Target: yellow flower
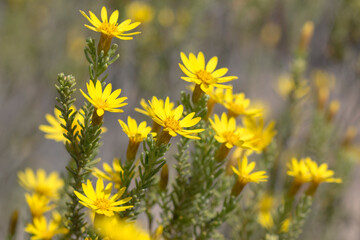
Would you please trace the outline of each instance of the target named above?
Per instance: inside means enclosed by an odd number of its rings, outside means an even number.
[[[123,173],[123,170],[120,164],[120,160],[118,158],[114,158],[113,162],[112,164],[113,168],[107,163],[103,163],[103,168],[105,172],[102,171],[97,168],[94,168],[93,171],[93,175],[98,178],[99,178],[113,182],[116,189],[120,189],[122,184],[121,177],[120,179],[120,174]]]
[[[296,158],[292,158],[291,160],[292,161],[287,163],[287,167],[288,169],[287,174],[290,176],[294,177],[294,181],[290,189],[289,194],[291,195],[295,195],[303,184],[310,181],[311,179],[311,175],[309,171],[308,167],[305,162],[306,159],[310,159],[311,158],[301,159],[299,162]]]
[[[242,162],[239,157],[238,164],[238,169],[237,169],[233,167],[232,168],[235,174],[238,176],[237,181],[234,185],[232,191],[232,195],[236,196],[240,193],[247,183],[253,182],[258,183],[263,182],[267,182],[267,180],[268,176],[264,175],[267,173],[264,171],[260,171],[252,172],[257,164],[254,162],[250,162],[252,163],[248,164],[248,158],[244,155]]]
[[[69,231],[65,228],[60,226],[61,222],[61,217],[59,213],[55,212],[54,211],[52,221],[51,219],[48,225],[46,218],[43,216],[39,218],[34,218],[32,224],[28,224],[26,228],[25,227],[25,231],[31,234],[32,234],[31,240],[50,240],[56,235],[61,234],[65,234]]]
[[[223,76],[228,72],[228,68],[223,68],[215,70],[218,62],[218,58],[216,57],[211,58],[205,67],[205,58],[203,53],[199,52],[197,57],[192,53],[189,54],[189,59],[182,51],[180,55],[183,64],[179,63],[181,70],[188,76],[180,78],[188,82],[192,82],[196,84],[193,94],[193,102],[197,102],[201,95],[203,93],[208,91],[210,86],[222,88],[231,88],[231,86],[221,84],[230,81],[237,79],[237,76]]]
[[[127,159],[128,161],[132,161],[136,156],[137,151],[140,143],[144,140],[151,131],[151,127],[147,127],[147,123],[145,121],[141,122],[138,127],[136,120],[131,118],[132,117],[128,116],[128,125],[124,122],[122,120],[118,120],[123,130],[127,135],[129,138],[129,142],[127,150]]]
[[[123,103],[127,98],[128,97],[124,97],[118,98],[121,92],[121,89],[118,89],[113,92],[111,92],[112,90],[112,86],[110,82],[105,88],[103,92],[101,83],[98,79],[95,86],[92,80],[87,85],[86,83],[89,96],[84,93],[80,88],[80,90],[84,97],[92,104],[93,104],[96,109],[96,112],[99,117],[103,116],[104,112],[104,111],[115,112],[123,112],[123,110],[117,108],[119,108],[128,104],[127,103]]]
[[[259,224],[265,228],[268,229],[272,228],[274,224],[273,218],[271,212],[274,207],[274,197],[268,194],[265,194],[261,199],[258,204],[259,209],[258,220]]]
[[[330,170],[328,170],[328,164],[324,163],[319,166],[318,166],[316,162],[311,160],[312,159],[308,158],[306,160],[306,164],[309,170],[311,177],[311,184],[309,188],[306,193],[309,195],[314,195],[316,191],[319,184],[325,182],[343,183],[341,182],[343,181],[339,178],[333,178],[332,176],[334,175],[334,171]]]
[[[234,117],[236,117],[240,115],[253,116],[257,116],[261,114],[262,110],[262,109],[253,108],[249,108],[250,103],[250,99],[245,98],[245,94],[244,93],[234,94],[233,93],[232,89],[226,89],[224,99],[223,105],[227,108],[229,112],[229,116]]]
[[[328,165],[325,163],[324,163],[319,166],[318,166],[316,162],[311,160],[312,159],[308,158],[305,160],[311,175],[311,182],[313,182],[315,184],[319,184],[323,182],[329,182],[340,183],[343,181],[339,178],[332,178],[333,174],[334,176],[334,171],[330,170],[328,170]]]
[[[45,116],[50,125],[41,125],[40,124],[39,129],[45,133],[45,138],[54,140],[58,142],[62,142],[65,143],[70,141],[63,134],[67,134],[67,130],[62,127],[61,125],[66,125],[65,121],[61,116],[61,111],[56,108],[54,108],[54,116],[50,114],[46,114]],[[81,128],[80,124],[84,124],[84,118],[82,114],[84,110],[80,109],[76,114],[75,118],[72,125],[73,129],[75,127],[74,133],[78,132],[79,133],[81,132]],[[76,110],[77,109],[73,106],[69,109],[72,109],[72,114],[74,114]],[[102,133],[106,132],[107,129],[105,127],[101,127],[101,129]]]
[[[45,117],[48,122],[49,122],[50,126],[48,125],[40,125],[39,128],[42,131],[46,133],[45,138],[54,140],[58,142],[63,142],[64,144],[67,140],[68,141],[64,136],[67,132],[61,125],[61,124],[65,125],[65,121],[59,116],[61,116],[61,112],[56,107],[54,110],[54,116],[50,114],[46,114]]]
[[[254,136],[252,137],[258,141],[251,142],[251,147],[259,153],[261,152],[271,143],[272,139],[276,134],[276,130],[274,130],[275,124],[274,120],[268,124],[266,128],[264,125],[264,121],[262,117],[257,118],[259,119],[249,118],[245,118],[243,119],[244,129],[245,132]]]
[[[179,65],[181,69],[188,77],[180,77],[184,80],[188,82],[192,82],[200,86],[200,87],[203,92],[208,92],[209,86],[213,86],[221,88],[231,88],[231,86],[220,84],[227,82],[237,79],[237,76],[229,76],[223,77],[228,72],[228,68],[223,68],[215,70],[218,62],[218,58],[216,56],[210,59],[205,67],[205,60],[203,52],[199,52],[197,57],[192,53],[189,54],[189,59],[182,51],[180,55],[183,64],[180,63]]]
[[[25,195],[26,200],[33,218],[41,217],[44,213],[54,208],[56,206],[54,205],[49,205],[50,199],[43,195],[39,195],[35,193],[31,195],[27,193]]]
[[[281,223],[281,227],[280,232],[282,233],[286,233],[288,232],[290,227],[291,221],[291,219],[293,218],[289,217],[287,218]]]
[[[139,22],[131,23],[131,19],[128,19],[119,24],[117,23],[119,15],[118,10],[114,11],[108,20],[107,11],[105,7],[102,7],[101,12],[101,21],[97,18],[95,14],[89,11],[89,16],[86,15],[86,13],[80,10],[80,13],[94,26],[84,25],[88,28],[96,32],[101,32],[101,38],[99,42],[98,50],[104,50],[105,54],[109,50],[112,38],[114,37],[118,38],[122,40],[129,40],[133,39],[132,35],[140,34],[140,32],[136,32],[126,33],[124,32],[130,31],[137,27],[141,23]]]
[[[117,240],[149,240],[151,239],[149,235],[145,231],[138,227],[132,222],[126,222],[118,218],[114,217],[110,218],[105,218],[101,219],[97,225],[100,233],[104,238],[104,239]]]
[[[243,147],[248,147],[248,140],[252,138],[253,137],[251,134],[245,133],[243,129],[236,126],[236,122],[235,118],[231,117],[229,119],[225,112],[223,113],[220,120],[219,115],[215,114],[214,117],[214,121],[210,119],[210,122],[212,126],[216,133],[215,138],[219,143],[224,143],[226,147],[230,149],[234,146]]]
[[[134,1],[135,2],[131,2],[126,8],[126,15],[130,18],[143,23],[147,23],[151,21],[153,19],[154,15],[154,11],[152,7],[148,4],[146,2],[142,2]]]
[[[59,176],[57,172],[51,172],[47,178],[46,173],[43,169],[38,169],[35,175],[32,169],[28,168],[23,172],[18,172],[19,183],[23,188],[33,193],[36,193],[40,195],[45,196],[51,199],[58,199],[58,190],[64,186],[64,182]]]
[[[149,101],[152,109],[154,109],[154,113],[153,120],[158,124],[163,127],[163,129],[158,138],[158,143],[168,143],[172,137],[177,136],[177,134],[181,135],[187,138],[194,139],[201,139],[194,134],[204,131],[204,129],[184,129],[186,128],[195,126],[201,119],[199,116],[194,118],[195,112],[189,114],[180,120],[182,116],[183,112],[183,106],[179,105],[176,109],[172,110],[169,98],[168,96],[165,101],[164,106],[158,101],[154,103]]]
[[[130,141],[135,143],[139,143],[143,141],[151,131],[151,127],[148,127],[146,122],[144,121],[139,124],[139,127],[137,124],[136,120],[128,116],[128,125],[126,125],[126,123],[119,119],[118,121],[122,128],[124,132],[129,138]]]
[[[157,107],[164,108],[164,100],[160,99],[156,98],[158,97],[153,96],[151,100],[152,101],[148,100],[149,104],[148,105],[144,99],[141,99],[140,105],[144,108],[143,109],[137,108],[135,108],[135,111],[139,112],[152,118],[155,117],[155,106]],[[173,102],[169,102],[169,107],[172,111],[173,109],[175,104]]]
[[[86,207],[92,210],[97,214],[108,216],[113,216],[115,212],[126,211],[124,210],[134,207],[132,206],[119,206],[130,201],[133,198],[129,197],[116,202],[121,196],[122,196],[126,189],[125,187],[121,188],[118,193],[110,197],[112,188],[112,183],[109,183],[105,188],[103,181],[100,177],[96,184],[96,193],[93,187],[90,180],[87,180],[87,184],[82,184],[83,191],[86,196],[74,190],[75,195],[81,200],[79,202]]]
[[[310,160],[310,158],[302,159],[299,162],[296,158],[292,158],[291,160],[292,161],[287,163],[288,170],[287,173],[290,176],[294,177],[294,181],[300,183],[305,183],[310,181],[311,179],[311,174],[310,174],[308,166],[305,163],[305,161]]]
[[[140,104],[143,108],[144,109],[136,108],[135,107],[135,111],[146,115],[152,118],[154,118],[155,117],[154,106],[157,106],[163,108],[164,106],[164,100],[160,99],[156,98],[158,97],[153,96],[150,102],[150,99],[148,105],[144,99],[141,99]],[[152,131],[156,133],[160,133],[161,127],[159,124],[154,121],[153,122]],[[171,101],[169,104],[171,110],[173,111],[174,105],[173,101],[172,103]]]
[[[295,98],[296,99],[300,99],[304,97],[309,93],[310,89],[310,88],[307,83],[307,79],[300,79],[298,85],[299,86],[295,86],[295,83],[291,76],[284,74],[286,75],[281,75],[278,80],[278,84],[277,89],[278,93],[284,98],[288,99],[291,93]]]

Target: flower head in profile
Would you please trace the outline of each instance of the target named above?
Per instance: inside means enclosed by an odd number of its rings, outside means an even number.
[[[26,232],[31,234],[31,240],[50,240],[56,235],[61,234],[65,234],[69,231],[65,228],[61,226],[61,217],[59,213],[57,212],[53,212],[53,216],[52,220],[48,223],[45,217],[43,216],[36,218],[33,219],[33,223],[28,224],[25,229]]]
[[[311,185],[307,191],[307,194],[312,195],[314,194],[319,184],[324,182],[337,183],[342,183],[342,180],[339,178],[333,178],[334,172],[334,171],[328,169],[328,165],[326,163],[322,163],[319,167],[316,162],[311,160],[312,159],[308,158],[305,160],[311,176],[310,181],[311,181]]]
[[[232,168],[234,172],[237,176],[237,181],[233,187],[232,191],[232,195],[237,196],[242,190],[245,186],[247,184],[251,182],[258,183],[263,182],[267,182],[268,175],[267,177],[265,171],[260,171],[252,172],[255,168],[256,164],[255,162],[251,162],[249,165],[248,159],[245,155],[242,160],[239,157],[238,164],[238,168],[237,170],[234,166]]]
[[[236,117],[240,115],[251,116],[258,116],[262,113],[262,109],[252,108],[250,106],[250,99],[245,98],[245,94],[243,93],[233,94],[233,93],[232,89],[226,89],[224,99],[223,105],[227,108],[229,112],[229,116],[234,117]]]
[[[218,62],[218,58],[216,57],[211,58],[205,66],[205,58],[203,53],[201,52],[198,53],[197,57],[192,53],[190,53],[188,58],[182,51],[180,55],[183,64],[179,63],[180,68],[184,72],[186,76],[180,78],[188,82],[192,82],[196,84],[193,93],[193,102],[197,102],[197,101],[203,93],[206,93],[209,89],[210,86],[221,88],[233,88],[228,85],[224,85],[223,83],[231,81],[237,79],[237,76],[225,76],[228,71],[228,68],[222,68],[215,70]]]
[[[123,194],[127,188],[124,187],[119,190],[120,191],[112,196],[111,197],[112,183],[109,183],[105,188],[103,181],[100,177],[96,184],[96,192],[94,189],[90,180],[87,180],[87,184],[82,183],[82,188],[85,195],[82,194],[77,191],[74,191],[75,195],[81,200],[79,202],[86,207],[92,210],[97,214],[108,216],[113,216],[115,212],[126,211],[124,210],[134,207],[132,206],[120,206],[130,201],[132,198],[130,197],[117,201]]]
[[[101,117],[104,115],[104,111],[115,112],[123,112],[123,110],[119,108],[128,104],[123,102],[128,98],[126,97],[122,97],[118,98],[121,93],[121,89],[118,89],[111,93],[112,87],[111,83],[107,84],[103,91],[101,82],[98,79],[95,86],[93,82],[94,81],[90,81],[86,84],[89,96],[80,89],[83,96],[96,108],[96,112],[99,117]]]
[[[39,195],[48,197],[50,199],[58,199],[58,190],[64,186],[64,182],[59,176],[58,172],[52,172],[47,176],[44,169],[38,169],[35,175],[32,169],[28,168],[23,172],[18,172],[19,184],[25,189],[31,192],[31,193],[35,193]]]
[[[50,114],[46,114],[45,117],[47,121],[48,121],[50,125],[41,125],[40,124],[39,129],[45,133],[45,138],[54,140],[58,142],[63,142],[64,144],[67,140],[68,141],[64,136],[67,132],[61,125],[66,125],[65,120],[60,117],[61,116],[61,112],[56,107],[54,110],[54,116]]]
[[[252,134],[253,136],[257,141],[255,141],[251,143],[250,144],[252,148],[253,149],[259,153],[263,151],[271,142],[273,138],[276,134],[275,126],[275,122],[273,121],[269,123],[265,128],[264,124],[264,121],[262,117],[258,117],[260,118],[244,118],[243,121],[244,127],[244,131],[248,133],[248,134]]]
[[[128,116],[127,123],[129,124],[127,124],[121,120],[120,119],[118,120],[124,132],[129,138],[130,142],[139,143],[143,141],[151,131],[151,127],[147,126],[147,124],[145,121],[141,122],[138,126],[136,120]]]
[[[129,142],[127,150],[127,159],[128,161],[132,161],[136,156],[137,151],[140,143],[144,140],[151,131],[151,127],[148,127],[146,122],[145,121],[141,122],[138,126],[136,120],[128,116],[128,124],[127,124],[121,120],[118,120],[123,130],[127,135],[129,138]]]
[[[292,158],[291,160],[292,161],[287,163],[287,167],[288,169],[287,174],[290,176],[294,177],[294,181],[302,184],[303,183],[309,182],[311,179],[311,175],[308,167],[305,161],[310,160],[310,158],[302,159],[299,162],[296,158]]]
[[[242,147],[248,147],[248,140],[249,140],[254,136],[251,134],[243,132],[245,131],[241,128],[237,127],[235,118],[231,117],[229,119],[225,112],[223,113],[220,119],[216,113],[214,116],[214,120],[210,119],[210,122],[212,127],[215,131],[216,132],[215,139],[220,143],[224,143],[226,147],[230,149],[235,146]]]
[[[119,11],[117,10],[112,13],[108,19],[107,9],[104,7],[102,7],[101,12],[101,21],[97,18],[95,14],[89,11],[89,16],[86,15],[86,13],[80,10],[80,13],[93,25],[91,26],[85,24],[86,27],[96,32],[100,32],[101,36],[98,47],[98,54],[102,49],[106,54],[110,47],[112,38],[114,37],[118,38],[122,40],[132,40],[134,35],[140,34],[140,32],[135,32],[125,33],[132,30],[138,26],[140,22],[131,23],[130,18],[118,24]]]
[[[27,193],[25,195],[26,200],[30,210],[31,214],[33,218],[42,217],[45,212],[49,211],[55,207],[55,205],[49,205],[50,199],[43,195],[39,195],[35,193],[31,195]]]
[[[123,170],[120,164],[120,160],[118,158],[114,158],[112,165],[112,167],[107,163],[103,163],[103,167],[104,171],[99,170],[101,169],[95,168],[93,169],[93,173],[92,173],[95,177],[100,178],[104,180],[110,181],[110,182],[114,183],[115,188],[119,190],[121,188],[122,182],[120,176],[120,175],[123,171]]]
[[[275,200],[273,196],[267,193],[267,194],[264,195],[258,203],[258,207],[259,211],[258,216],[258,221],[260,225],[267,229],[273,228],[274,222],[271,211],[274,209],[274,202]]]
[[[199,139],[199,136],[193,135],[205,130],[203,129],[185,129],[194,126],[201,120],[201,117],[195,117],[195,111],[182,118],[183,112],[183,105],[179,105],[176,109],[172,110],[170,102],[169,97],[167,97],[163,106],[159,101],[154,104],[149,101],[149,103],[154,111],[153,121],[154,121],[158,124],[163,127],[163,129],[158,138],[158,143],[168,143],[172,137],[177,136],[177,134],[181,135],[187,138],[194,139]]]
[[[149,104],[143,99],[141,99],[140,104],[143,108],[144,109],[136,108],[135,107],[135,111],[139,112],[152,118],[155,116],[155,106],[157,107],[164,108],[165,102],[163,99],[159,99],[155,96],[153,96],[151,100],[147,101],[149,102]],[[173,110],[175,105],[173,102],[169,102],[169,107],[172,111]]]
[[[65,121],[61,116],[61,112],[56,107],[54,110],[54,115],[48,114],[44,115],[46,119],[50,125],[40,125],[39,128],[41,131],[45,133],[45,138],[54,140],[58,142],[62,142],[65,143],[70,141],[63,135],[68,133],[66,129],[62,127],[62,125],[66,125]],[[83,111],[81,108],[77,113],[75,106],[71,106],[70,110],[74,111],[70,114],[76,114],[72,125],[73,129],[75,126],[74,134],[76,133],[80,133],[82,127],[79,125],[84,123]],[[106,132],[107,129],[105,127],[101,127],[101,132]]]
[[[287,167],[288,169],[287,174],[290,176],[294,177],[294,180],[289,192],[290,195],[295,195],[303,184],[311,181],[311,175],[308,167],[305,161],[311,158],[300,159],[299,162],[296,158],[292,158],[290,162],[287,163]]]
[[[133,222],[126,222],[116,217],[112,217],[110,218],[104,218],[99,221],[97,225],[98,229],[100,233],[105,239],[118,240],[130,240],[134,239],[139,240],[149,240],[151,239],[148,233],[144,230],[135,225]]]

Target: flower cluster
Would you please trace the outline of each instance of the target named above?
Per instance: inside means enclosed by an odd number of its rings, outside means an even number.
[[[38,169],[35,174],[31,169],[27,168],[24,172],[18,172],[19,184],[30,193],[25,194],[26,201],[30,210],[33,221],[26,226],[25,231],[32,234],[31,240],[42,239],[49,239],[58,234],[62,234],[67,232],[66,228],[62,227],[61,216],[57,211],[52,211],[52,220],[48,223],[44,214],[54,209],[59,198],[59,191],[64,185],[64,181],[59,176],[57,172],[52,172],[47,176],[46,172],[42,169]]]
[[[130,32],[141,24],[128,19],[118,24],[119,10],[114,11],[108,19],[107,9],[102,7],[100,20],[94,13],[79,11],[92,24],[85,27],[101,34],[96,48],[94,39],[88,39],[85,54],[89,64],[89,80],[86,84],[86,91],[79,90],[86,101],[78,112],[75,107],[75,82],[60,77],[60,86],[56,87],[60,96],[53,114],[44,115],[49,125],[40,125],[39,129],[45,133],[45,138],[63,142],[71,159],[66,167],[68,175],[62,179],[56,171],[48,174],[41,168],[36,173],[30,169],[18,173],[19,183],[27,192],[25,197],[32,220],[25,228],[33,240],[39,239],[50,240],[54,238],[95,240],[104,239],[115,240],[206,239],[216,238],[216,230],[229,216],[236,217],[232,212],[240,212],[245,222],[251,223],[251,232],[257,221],[266,231],[264,238],[287,239],[287,232],[297,233],[304,216],[297,216],[298,212],[310,210],[307,197],[312,198],[322,182],[342,183],[342,179],[333,177],[335,173],[324,163],[319,165],[310,158],[300,159],[293,158],[287,164],[287,175],[294,177],[290,190],[286,190],[280,202],[277,188],[278,176],[282,169],[281,164],[291,133],[279,131],[278,137],[274,121],[267,121],[264,109],[255,105],[243,92],[235,92],[233,86],[227,83],[236,80],[238,76],[228,76],[228,67],[218,68],[219,57],[213,56],[206,64],[204,52],[180,54],[179,63],[180,70],[186,75],[178,78],[192,84],[192,95],[182,91],[180,101],[171,102],[169,96],[161,99],[154,96],[148,101],[142,99],[136,111],[151,118],[152,126],[145,121],[138,121],[129,115],[117,121],[128,140],[126,154],[120,143],[114,142],[119,148],[120,157],[113,157],[112,165],[103,161],[101,170],[96,165],[100,160],[97,156],[101,143],[101,133],[106,131],[104,118],[108,112],[123,113],[127,98],[123,96],[122,89],[113,89],[112,83],[106,83],[108,75],[102,75],[113,62],[116,46],[111,46],[112,38],[129,40],[141,32]],[[126,8],[126,14],[137,21],[151,22],[154,16],[153,8],[148,4],[134,2]],[[284,91],[291,105],[307,93],[299,91],[303,86],[298,75]],[[301,58],[305,56],[313,28],[311,24],[304,29],[299,47]],[[171,147],[170,141],[180,134],[180,140],[177,146],[178,152],[174,155],[176,176],[171,176],[174,172],[166,154]],[[148,219],[148,233],[133,222],[143,211]],[[318,80],[318,101],[329,96],[328,88]],[[157,205],[160,209],[160,217],[155,217],[151,210]],[[214,114],[215,106],[222,108],[223,112]],[[329,108],[337,111],[340,105],[335,103]],[[84,211],[88,211],[91,221],[86,220]],[[242,231],[250,232],[246,225]],[[156,231],[152,225],[158,223]],[[63,210],[61,214],[55,210]]]

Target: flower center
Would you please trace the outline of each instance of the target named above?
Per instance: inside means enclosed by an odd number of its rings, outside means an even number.
[[[204,70],[199,70],[201,71],[196,72],[196,77],[202,81],[204,83],[210,83],[213,79],[212,75],[210,75],[212,74]]]
[[[118,31],[117,26],[119,24],[115,23],[117,24],[111,24],[107,22],[102,23],[99,27],[99,31],[100,30],[104,33],[108,35],[116,35]]]
[[[96,107],[99,109],[104,109],[108,106],[107,102],[102,99],[98,99],[96,103]]]
[[[180,125],[178,120],[176,120],[172,117],[169,117],[164,120],[164,124],[166,128],[169,128],[175,131],[180,129]]]
[[[40,195],[47,196],[51,195],[52,192],[51,188],[47,187],[49,186],[43,185],[39,185],[35,187],[35,192],[39,194]]]
[[[94,204],[98,209],[103,210],[107,210],[111,207],[110,202],[108,199],[102,198],[101,199],[97,199]]]
[[[239,136],[235,134],[233,133],[235,132],[229,131],[226,132],[225,133],[224,131],[223,136],[227,141],[228,142],[234,145],[237,141],[238,143],[239,137]]]

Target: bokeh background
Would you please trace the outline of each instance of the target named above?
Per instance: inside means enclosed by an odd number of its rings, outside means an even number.
[[[37,126],[46,123],[44,115],[53,112],[56,94],[54,86],[58,73],[73,74],[77,80],[77,88],[84,89],[88,76],[87,62],[83,54],[85,39],[91,36],[98,40],[98,35],[82,26],[88,21],[78,12],[91,10],[99,17],[102,4],[112,10],[119,9],[121,21],[130,18],[143,22],[138,29],[143,33],[131,41],[112,40],[119,45],[120,59],[110,67],[108,81],[116,88],[122,88],[124,93],[129,99],[123,115],[107,113],[105,117],[105,126],[112,130],[103,135],[103,144],[99,155],[103,161],[111,162],[114,157],[124,157],[127,140],[118,123],[116,118],[126,119],[127,113],[139,120],[145,118],[134,111],[142,97],[147,99],[154,95],[161,97],[170,96],[174,102],[179,96],[179,90],[186,90],[186,83],[179,78],[182,74],[178,66],[181,50],[185,53],[203,51],[207,60],[218,55],[220,67],[229,67],[229,74],[238,76],[239,80],[232,82],[235,90],[245,92],[252,100],[265,103],[268,107],[268,117],[276,120],[284,105],[284,100],[277,91],[278,78],[290,71],[291,64],[303,24],[307,21],[314,21],[314,35],[310,44],[309,63],[306,75],[311,86],[313,70],[321,69],[336,77],[336,82],[330,97],[340,99],[341,107],[335,119],[337,132],[341,135],[349,125],[359,128],[360,76],[360,0],[181,0],[157,0],[137,2],[124,0],[101,1],[17,0],[1,0],[0,6],[0,197],[0,238],[5,235],[11,212],[17,208],[20,212],[20,224],[26,213],[24,193],[17,183],[17,172],[28,167],[63,172],[69,158],[63,145],[44,138]],[[339,199],[340,218],[325,226],[320,223],[307,224],[304,239],[360,239],[360,200],[358,190],[360,170],[356,164],[352,171],[351,182],[344,187],[343,196]],[[78,92],[76,105],[80,107],[85,100]],[[306,126],[306,112],[304,120]]]

